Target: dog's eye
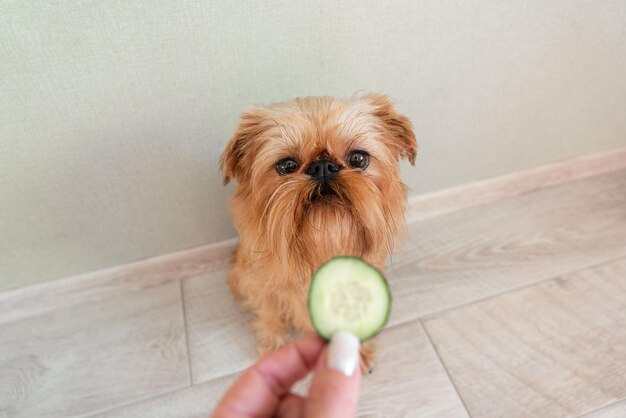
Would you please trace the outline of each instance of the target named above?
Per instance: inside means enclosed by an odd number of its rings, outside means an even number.
[[[295,172],[298,168],[298,164],[294,159],[288,158],[279,161],[276,166],[276,169],[279,174],[279,175],[283,176],[287,174]]]
[[[369,156],[366,152],[362,151],[354,151],[349,155],[348,160],[349,165],[354,168],[365,169],[369,164]]]

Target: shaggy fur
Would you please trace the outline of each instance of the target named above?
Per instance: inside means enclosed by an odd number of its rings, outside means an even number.
[[[239,232],[240,239],[227,280],[236,299],[255,315],[252,324],[260,353],[274,351],[286,342],[290,330],[311,331],[306,301],[310,278],[317,267],[336,255],[352,255],[361,257],[382,270],[404,227],[406,188],[400,180],[398,162],[404,156],[414,165],[417,149],[416,140],[409,119],[398,113],[388,97],[376,94],[345,100],[328,97],[308,97],[264,107],[251,108],[242,115],[237,131],[225,150],[221,163],[225,184],[234,179],[238,183],[231,205],[235,225]],[[320,158],[330,159],[341,168],[338,176],[329,183],[333,195],[322,195],[319,183],[305,173],[311,163]],[[365,170],[351,168],[346,161],[349,153],[356,150],[367,152],[371,159]],[[289,156],[299,163],[297,172],[281,176],[276,171],[277,162]],[[362,346],[363,368],[373,365],[374,346],[369,342]]]

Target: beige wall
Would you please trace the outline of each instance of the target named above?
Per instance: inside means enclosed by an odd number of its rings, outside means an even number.
[[[251,103],[267,103],[304,95],[349,95],[360,90],[382,90],[394,96],[399,106],[414,122],[422,147],[416,168],[405,167],[404,177],[414,193],[430,191],[565,158],[626,145],[626,2],[622,1],[399,1],[296,2],[288,1],[227,2],[215,1],[0,1],[0,290],[80,273],[229,238],[235,235],[226,209],[230,189],[223,190],[217,168],[218,158],[242,108]]]

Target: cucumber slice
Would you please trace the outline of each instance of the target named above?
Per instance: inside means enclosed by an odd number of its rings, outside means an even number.
[[[356,257],[341,256],[332,259],[320,266],[313,276],[308,295],[308,306],[310,319],[315,329],[322,338],[329,340],[336,331],[348,331],[358,336],[362,342],[376,335],[384,326],[387,322],[390,314],[392,298],[387,281],[380,271],[360,258]]]

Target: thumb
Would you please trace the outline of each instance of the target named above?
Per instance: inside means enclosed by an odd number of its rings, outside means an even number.
[[[345,332],[337,332],[332,338],[330,343],[320,358],[311,385],[304,410],[306,418],[350,418],[355,416],[358,402],[359,387],[361,375],[359,365],[359,340],[355,335]]]

